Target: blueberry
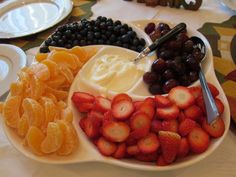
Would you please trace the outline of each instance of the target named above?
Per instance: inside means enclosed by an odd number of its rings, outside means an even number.
[[[127,24],[123,24],[122,27],[127,30],[128,30],[128,25]]]
[[[112,34],[110,31],[106,31],[105,35],[109,38]]]
[[[127,33],[125,32],[127,32],[125,28],[122,27],[120,30],[120,34],[123,35]]]
[[[56,46],[57,43],[53,40],[50,42],[50,46]]]
[[[69,38],[70,37],[71,37],[72,32],[70,31],[72,30],[66,30],[65,32],[65,36]]]
[[[115,25],[121,25],[121,21],[117,20],[116,22],[115,20]]]
[[[102,17],[101,20],[102,22],[106,22],[107,20],[107,18],[106,17]]]
[[[67,44],[64,46],[68,49],[72,48],[72,45],[71,44]]]
[[[125,43],[129,43],[130,42],[130,38],[129,35],[122,35],[121,40],[121,41]]]
[[[59,39],[57,44],[62,47],[63,47],[64,43],[65,42],[61,39]]]
[[[98,40],[98,44],[104,44],[104,40],[100,39]]]
[[[101,30],[102,29],[106,29],[107,27],[105,22],[101,22],[100,25]]]
[[[81,34],[76,34],[76,38],[79,40],[83,39],[82,38]]]
[[[80,45],[79,44],[79,40],[74,40],[72,44],[74,46]]]
[[[145,46],[146,42],[142,37],[140,40],[140,44],[144,46]]]
[[[80,43],[81,46],[85,46],[87,44],[85,40],[81,40]]]
[[[138,46],[139,44],[139,39],[138,38],[134,38],[132,43],[133,43],[134,46]]]
[[[136,37],[136,32],[132,31],[128,31],[128,34],[132,39]]]
[[[52,40],[53,39],[49,38],[45,41],[45,45],[48,45],[46,46],[50,45],[50,44]]]
[[[49,51],[48,47],[46,46],[42,46],[40,49],[40,53],[48,53]]]
[[[111,42],[112,43],[116,41],[117,39],[115,35],[113,34],[112,34],[109,39]]]
[[[99,39],[101,37],[101,33],[99,32],[95,32],[94,34],[95,38]]]

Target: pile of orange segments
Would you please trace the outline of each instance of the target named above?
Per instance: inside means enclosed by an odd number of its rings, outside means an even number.
[[[19,78],[17,82],[11,84],[10,93],[6,101],[1,103],[0,104],[0,112],[3,115],[5,123],[15,131],[23,140],[23,145],[28,146],[33,153],[37,155],[44,155],[54,153],[61,155],[69,155],[76,149],[78,142],[78,138],[74,127],[72,123],[73,119],[73,115],[71,109],[67,107],[66,101],[68,94],[69,88],[73,81],[75,76],[80,69],[92,55],[94,55],[96,51],[88,51],[80,47],[76,47],[69,49],[50,47],[50,53],[46,54],[38,53],[35,58],[38,62],[28,67],[22,68],[18,74]]]

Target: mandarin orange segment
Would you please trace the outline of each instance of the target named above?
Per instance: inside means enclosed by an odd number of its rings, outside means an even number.
[[[27,116],[29,125],[35,126],[39,128],[40,128],[42,124],[44,121],[44,117],[45,117],[43,108],[36,100],[29,98],[25,98],[23,101],[22,105],[23,107],[24,112],[26,115]]]
[[[39,62],[43,61],[44,60],[48,57],[48,53],[38,53],[35,55],[35,59]]]
[[[4,105],[3,110],[3,116],[5,119],[6,124],[11,127],[13,128],[17,128],[18,119],[19,121],[21,114],[20,116],[19,109],[21,105],[21,97],[19,96],[12,96],[8,98]]]
[[[29,127],[27,118],[26,114],[23,114],[19,120],[18,122],[17,129],[17,134],[22,137],[25,137],[26,133],[27,134]]]
[[[41,131],[38,127],[32,126],[30,126],[26,136],[26,141],[28,146],[29,146],[33,153],[37,154],[38,155],[43,155],[42,150],[41,152],[41,147],[40,147],[42,143],[45,138],[45,136],[42,131],[42,129]]]
[[[11,84],[10,87],[10,92],[11,96],[18,96],[22,95],[24,90],[24,86],[23,82],[19,81],[16,82]]]
[[[71,154],[76,147],[78,143],[78,141],[77,134],[74,133],[75,131],[73,126],[69,123],[64,120],[59,120],[58,123],[62,131],[64,136],[62,145],[61,146],[57,151],[57,154],[60,155],[67,155]]]
[[[68,49],[60,47],[50,46],[49,45],[49,50],[50,52],[55,51],[68,51]]]
[[[43,94],[45,90],[45,88],[43,82],[40,81],[36,76],[32,76],[30,80],[30,88],[31,98],[34,98],[32,99],[38,100]]]
[[[38,64],[34,64],[29,67],[30,72],[34,74],[37,78],[43,81],[45,81],[49,79],[50,77],[50,73],[49,69],[46,65],[41,63],[36,63]]]
[[[82,63],[86,62],[88,57],[88,54],[85,50],[85,49],[79,46],[77,46],[73,47],[71,50],[70,48],[70,52],[76,55]]]
[[[57,151],[61,146],[63,142],[63,137],[64,139],[63,133],[58,123],[54,122],[49,122],[47,129],[46,137],[43,141],[41,145],[41,151],[45,153],[51,153]]]
[[[61,66],[60,69],[60,73],[65,77],[67,82],[71,85],[72,81],[73,83],[74,77],[72,72],[68,67],[64,66]]]
[[[55,89],[56,87],[56,89],[63,85],[66,81],[66,78],[64,76],[60,75],[57,76],[52,79],[48,80],[46,84],[50,87]]]
[[[0,102],[0,113],[2,113],[3,112],[4,102]]]
[[[58,75],[59,71],[58,65],[53,61],[51,60],[45,59],[47,60],[42,61],[41,63],[47,66],[49,70],[50,74],[50,78],[54,78]]]
[[[25,87],[29,87],[30,80],[30,76],[29,73],[28,73],[24,71],[20,71],[19,73],[18,71],[18,76],[20,81],[24,84]]]
[[[55,103],[57,103],[57,98],[55,97],[56,96],[50,93],[45,93],[44,96],[49,98]]]
[[[61,101],[58,101],[56,105],[57,105],[58,109],[61,110],[66,108],[66,103],[64,101],[60,100]]]
[[[66,91],[61,90],[57,90],[47,86],[46,88],[46,92],[48,92],[54,95],[55,95],[58,100],[65,100],[68,96],[68,92]]]
[[[73,115],[72,110],[68,107],[64,109],[62,109],[61,114],[61,119],[66,121],[72,123],[73,119]]]

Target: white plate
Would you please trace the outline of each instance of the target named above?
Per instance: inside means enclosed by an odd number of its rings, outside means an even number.
[[[14,0],[12,1],[7,1],[1,4],[0,7],[1,11],[0,12],[0,38],[5,39],[21,37],[37,33],[53,26],[58,23],[62,20],[67,16],[68,16],[71,11],[73,6],[72,1],[68,0]]]
[[[231,9],[232,10],[236,10],[236,0],[221,0],[221,3],[225,6]]]
[[[22,67],[26,66],[26,56],[22,49],[21,49],[18,47],[12,45],[4,44],[0,44],[0,96],[1,96],[8,91],[11,83],[16,81],[18,77],[17,74],[17,73]]]
[[[119,160],[109,157],[102,156],[98,151],[95,146],[91,143],[83,132],[79,127],[78,122],[81,116],[78,112],[74,107],[70,99],[74,91],[82,91],[86,90],[88,92],[94,93],[98,90],[97,95],[99,92],[99,88],[94,92],[94,86],[83,81],[78,73],[70,89],[68,100],[68,106],[71,106],[73,111],[74,117],[74,123],[80,142],[79,147],[72,155],[63,157],[58,156],[54,155],[42,156],[37,156],[30,152],[28,148],[22,145],[23,140],[17,136],[15,132],[4,124],[3,125],[4,131],[7,136],[9,140],[13,145],[18,150],[26,156],[37,161],[52,164],[66,164],[92,162],[101,163],[105,163],[119,166],[123,167],[137,170],[154,171],[161,171],[174,170],[180,168],[186,167],[194,164],[209,156],[221,144],[227,133],[229,128],[230,122],[230,114],[228,102],[224,93],[215,75],[213,65],[213,58],[212,51],[208,42],[205,37],[198,32],[192,30],[188,28],[189,35],[194,35],[199,37],[203,39],[206,44],[207,50],[208,48],[207,58],[203,65],[203,70],[206,75],[207,80],[209,81],[217,87],[220,93],[219,97],[222,101],[225,107],[222,117],[225,123],[225,131],[222,137],[215,139],[211,140],[211,143],[208,149],[204,153],[197,155],[192,155],[178,161],[168,166],[159,167],[154,164],[146,163],[134,160]],[[140,83],[136,85],[137,89],[130,90],[130,94],[132,93],[135,95],[135,99],[142,99],[149,95],[136,96],[138,90],[142,89],[142,84]],[[146,21],[137,21],[133,23],[141,28],[142,28],[149,22],[145,20]],[[101,53],[104,46],[89,46],[86,48],[96,47]],[[127,51],[132,55],[136,53],[132,51]],[[194,84],[199,86],[199,81]],[[108,97],[112,97],[112,92]],[[104,173],[105,176],[105,170]]]

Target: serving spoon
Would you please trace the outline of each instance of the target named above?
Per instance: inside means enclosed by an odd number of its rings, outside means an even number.
[[[203,57],[200,64],[199,77],[200,83],[202,87],[202,91],[205,104],[207,115],[207,120],[208,124],[209,124],[213,123],[215,119],[219,116],[219,112],[215,103],[215,101],[211,93],[207,83],[203,72],[201,68],[201,64],[206,57],[206,53],[207,53],[206,47],[203,41],[199,37],[193,36],[189,39],[194,43],[194,48],[198,48],[203,55]]]

